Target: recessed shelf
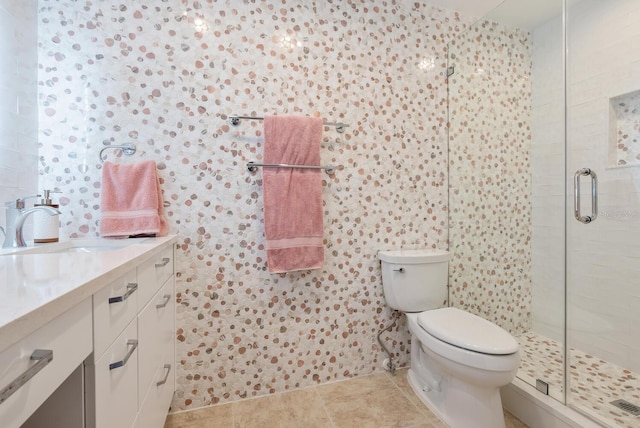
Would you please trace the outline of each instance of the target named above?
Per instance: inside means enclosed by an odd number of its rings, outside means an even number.
[[[610,98],[609,149],[609,165],[613,167],[636,166],[640,165],[640,90],[638,90]]]

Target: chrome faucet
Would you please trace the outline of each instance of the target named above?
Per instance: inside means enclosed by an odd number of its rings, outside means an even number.
[[[25,205],[24,201],[29,198],[41,196],[39,195],[34,195],[12,201],[5,204],[6,208],[6,220],[5,239],[2,248],[18,248],[27,246],[23,236],[23,228],[26,218],[31,214],[38,211],[42,211],[46,212],[50,215],[57,215],[61,213],[59,210],[46,206],[36,206],[25,210]]]

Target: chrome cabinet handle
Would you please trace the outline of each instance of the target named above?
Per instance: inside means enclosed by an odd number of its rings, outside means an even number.
[[[167,371],[163,380],[157,382],[156,385],[156,386],[160,386],[166,383],[170,373],[171,369],[171,365],[169,364],[165,364],[164,367]]]
[[[109,364],[109,370],[111,370],[125,366],[131,356],[136,349],[138,345],[138,340],[128,340],[127,342],[127,346],[131,346],[131,347],[123,359]]]
[[[165,300],[160,304],[156,304],[156,308],[159,309],[166,307],[171,298],[171,296],[170,294],[166,294],[163,296]]]
[[[121,296],[110,297],[108,301],[109,303],[110,304],[115,303],[122,302],[128,299],[138,288],[138,284],[136,283],[130,283],[127,285],[127,289],[126,293]]]
[[[4,402],[53,360],[53,350],[47,350],[35,349],[29,359],[37,362],[30,367],[0,391],[0,405]]]
[[[598,213],[597,186],[597,177],[596,172],[589,168],[583,168],[576,171],[574,175],[574,217],[580,222],[586,224],[590,223],[596,220]],[[580,176],[591,176],[591,182],[592,211],[590,216],[582,216],[580,210]]]
[[[157,268],[165,267],[170,261],[170,258],[163,258],[162,261],[162,263],[156,263],[155,266]]]

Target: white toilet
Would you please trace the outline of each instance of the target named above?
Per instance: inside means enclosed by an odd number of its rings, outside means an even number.
[[[452,428],[505,428],[499,388],[511,382],[515,376],[520,362],[518,341],[505,330],[485,319],[453,307],[446,307],[449,252],[434,250],[401,250],[396,251],[379,251],[378,256],[382,264],[382,277],[385,299],[389,306],[406,314],[412,342],[411,355],[411,367],[408,374],[409,383],[420,398],[437,416]]]

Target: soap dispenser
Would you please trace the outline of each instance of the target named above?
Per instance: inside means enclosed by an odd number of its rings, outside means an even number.
[[[50,243],[59,241],[59,215],[50,215],[43,211],[38,211],[33,214],[34,216],[34,243]],[[42,194],[43,198],[39,204],[34,204],[34,206],[47,206],[58,209],[60,205],[52,203],[51,196],[52,191],[48,190],[44,190]]]

